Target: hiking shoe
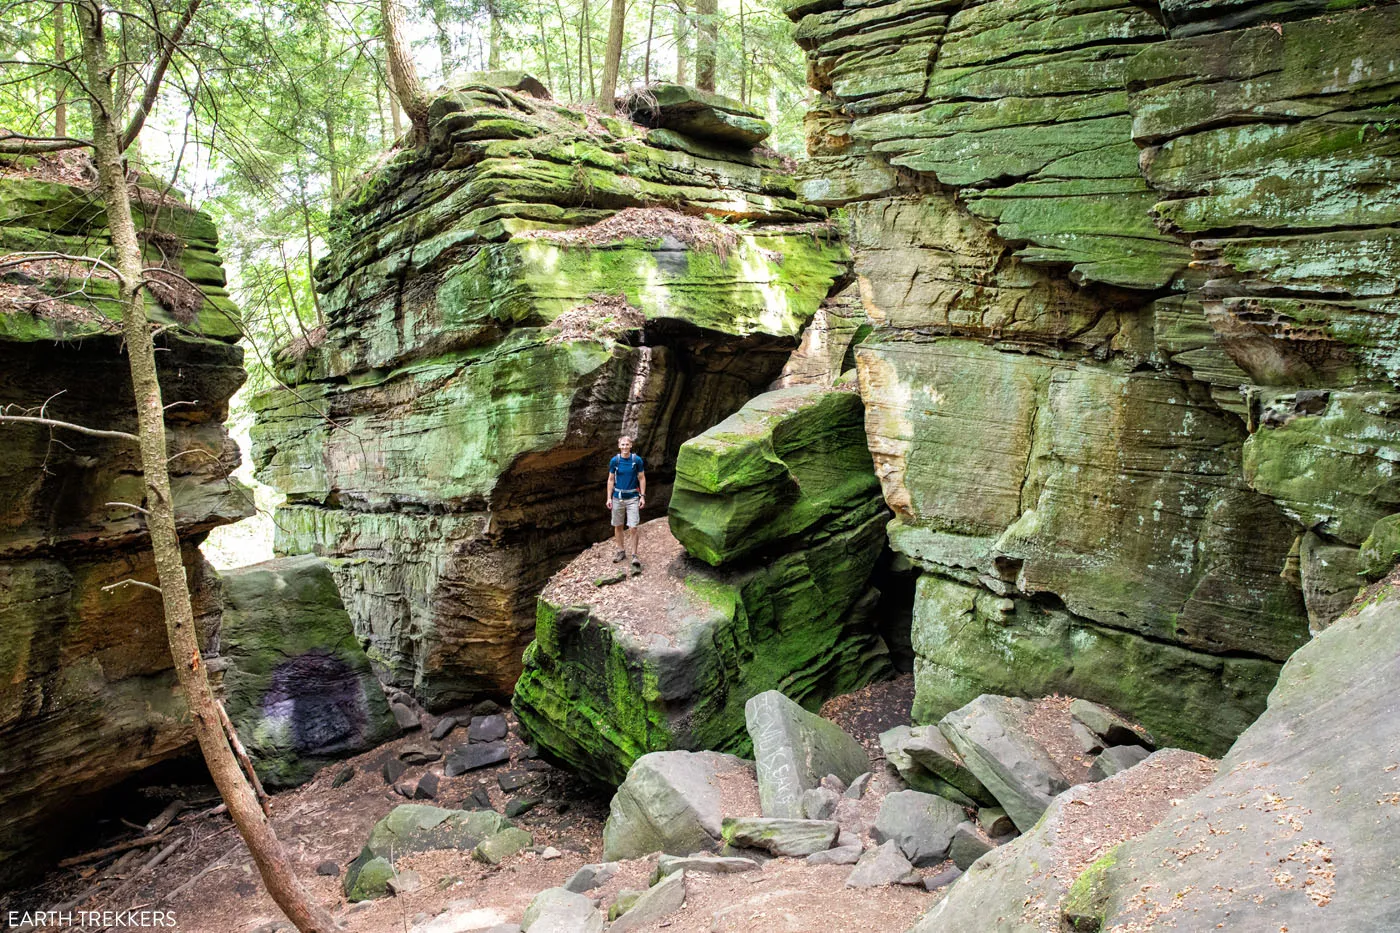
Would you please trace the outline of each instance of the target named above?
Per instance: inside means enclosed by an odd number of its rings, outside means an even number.
[[[613,563],[619,563],[623,561],[626,557],[626,552],[623,550],[618,550],[615,555],[613,559]]]
[[[631,565],[636,571],[640,572],[643,568],[642,562],[640,560],[639,556],[633,555],[631,561]]]

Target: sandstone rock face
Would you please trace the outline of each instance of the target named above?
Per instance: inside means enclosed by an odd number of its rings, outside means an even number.
[[[871,450],[891,510],[890,543],[922,571],[915,608],[916,722],[929,723],[983,693],[1070,693],[1121,708],[1166,743],[1219,754],[1261,710],[1282,662],[1343,610],[1360,583],[1357,550],[1397,508],[1392,472],[1400,450],[1400,375],[1392,335],[1399,310],[1395,133],[1375,131],[1400,98],[1400,8],[1194,0],[1070,2],[931,0],[927,3],[799,0],[788,5],[821,102],[807,119],[811,168],[797,190],[815,203],[847,208],[860,297],[874,331],[854,348]]]
[[[1333,624],[1287,662],[1263,716],[1245,732],[1220,764],[1219,777],[1183,802],[1159,827],[1124,846],[1100,883],[1095,913],[1104,930],[1139,922],[1145,916],[1161,917],[1161,922],[1190,915],[1192,925],[1206,930],[1221,922],[1239,930],[1307,929],[1312,926],[1385,930],[1400,924],[1400,908],[1393,895],[1393,866],[1399,857],[1396,826],[1400,816],[1400,771],[1395,768],[1400,747],[1400,710],[1393,684],[1400,669],[1400,616],[1395,585],[1389,583],[1363,607]],[[1230,830],[1222,834],[1213,828],[1227,822]]]
[[[308,781],[325,763],[367,750],[397,735],[399,730],[381,686],[357,640],[329,569],[320,558],[305,556],[274,560],[220,574],[225,599],[219,640],[225,668],[222,679],[226,708],[265,785],[292,786]]]
[[[68,837],[69,821],[83,821],[102,791],[144,768],[191,749],[194,742],[176,689],[159,594],[120,581],[154,582],[155,574],[139,511],[144,495],[137,449],[126,442],[12,423],[0,425],[0,758],[0,886],[43,867],[47,846]],[[203,641],[213,645],[219,601],[216,579],[197,549],[208,530],[251,514],[251,497],[230,477],[239,455],[223,427],[228,399],[244,380],[235,309],[225,294],[215,231],[207,216],[171,201],[158,206],[147,191],[134,206],[149,260],[183,270],[196,287],[157,293],[147,304],[151,319],[173,326],[158,338],[160,378],[166,403],[187,402],[167,411],[171,468],[176,515]],[[6,270],[6,298],[0,301],[0,408],[67,421],[108,430],[136,431],[129,372],[114,318],[115,282],[95,274],[87,284],[88,298],[73,295],[87,269],[55,263]],[[102,207],[87,187],[0,176],[0,253],[40,249],[97,256],[109,240]],[[6,304],[14,294],[43,304]]]
[[[775,379],[809,318],[848,274],[848,253],[824,225],[824,210],[801,203],[776,159],[671,130],[590,118],[508,89],[472,85],[433,103],[431,144],[425,152],[401,154],[347,199],[335,218],[334,252],[317,271],[328,321],[325,335],[282,354],[283,375],[293,388],[259,396],[254,441],[259,476],[289,496],[278,520],[281,552],[322,554],[334,565],[347,608],[389,679],[437,709],[478,692],[506,693],[512,688],[535,623],[535,596],[563,562],[610,531],[601,502],[608,460],[620,432],[634,433],[649,476],[649,506],[664,507],[679,445],[732,413]]]
[[[849,391],[806,386],[767,393],[681,447],[670,525],[657,521],[641,527],[645,571],[629,578],[608,560],[613,544],[598,544],[558,575],[541,593],[535,640],[525,652],[525,671],[516,686],[514,704],[522,725],[546,754],[599,781],[618,784],[638,756],[663,749],[714,749],[746,755],[751,747],[745,724],[745,703],[767,690],[779,690],[808,708],[888,673],[888,651],[871,622],[877,592],[869,581],[883,548],[886,517],[862,435],[860,398]]]

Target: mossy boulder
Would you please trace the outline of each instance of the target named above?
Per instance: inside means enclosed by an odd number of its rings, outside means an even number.
[[[401,804],[375,824],[362,851],[350,864],[342,881],[342,888],[348,900],[358,901],[383,896],[387,891],[387,882],[395,873],[394,862],[405,855],[435,850],[457,850],[469,852],[487,840],[514,826],[499,814],[490,810],[463,811],[418,804]]]
[[[747,149],[757,145],[770,135],[771,127],[759,113],[737,100],[693,87],[675,84],[654,84],[629,95],[623,106],[634,119],[649,126],[673,130],[695,138]]]
[[[759,396],[720,424],[682,446],[676,465],[676,480],[668,513],[672,532],[690,554],[714,566],[737,563],[759,552],[790,546],[809,528],[867,504],[879,488],[865,440],[863,406],[854,392],[803,386],[779,390]]]
[[[329,567],[318,557],[302,556],[275,560],[222,573],[224,604],[221,631],[222,652],[226,665],[222,680],[226,707],[265,785],[290,786],[308,781],[322,765],[376,746],[399,733],[382,689],[355,635]]]

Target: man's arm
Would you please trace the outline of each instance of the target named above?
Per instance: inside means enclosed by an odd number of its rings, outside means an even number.
[[[638,478],[639,496],[641,500],[644,500],[646,495],[646,478],[645,469],[644,466],[638,470]]]
[[[612,502],[615,478],[615,473],[610,470],[606,486],[606,507],[610,509],[612,506]]]

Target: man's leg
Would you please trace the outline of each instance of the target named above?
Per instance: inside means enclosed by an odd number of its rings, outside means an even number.
[[[611,521],[613,526],[616,551],[614,558],[615,563],[620,562],[626,558],[625,520],[626,514],[625,506],[617,499],[613,500]]]
[[[630,528],[632,551],[632,564],[640,570],[641,565],[638,551],[640,536],[640,504],[638,499],[632,499],[629,504],[629,513],[628,517]]]

